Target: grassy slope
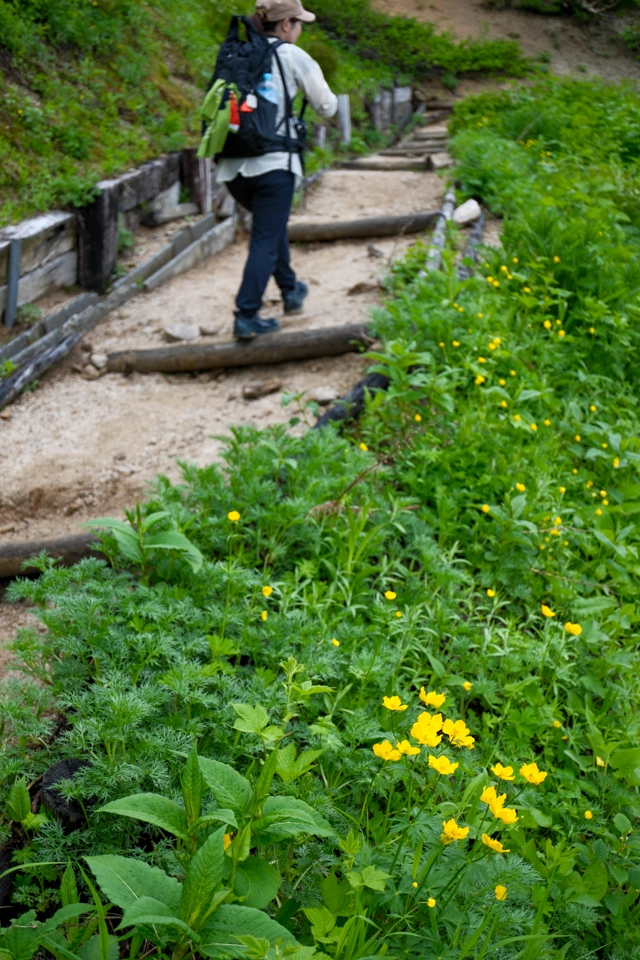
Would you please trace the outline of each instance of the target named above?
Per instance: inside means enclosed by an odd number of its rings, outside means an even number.
[[[0,0],[0,226],[51,206],[85,202],[93,185],[102,177],[113,175],[156,155],[196,142],[198,126],[196,111],[231,12],[250,10],[250,1],[150,0],[141,4],[132,0],[59,0],[50,5],[41,0]],[[457,45],[449,36],[436,37],[432,27],[401,18],[386,18],[371,11],[367,0],[338,5],[329,0],[317,4],[321,25],[308,31],[303,42],[324,66],[336,90],[352,92],[356,119],[364,119],[363,99],[372,89],[400,77],[421,76],[432,62],[451,70],[470,69],[518,71],[517,45],[500,42]],[[362,43],[353,43],[353,23],[362,22]],[[331,31],[332,39],[326,41],[322,25]]]

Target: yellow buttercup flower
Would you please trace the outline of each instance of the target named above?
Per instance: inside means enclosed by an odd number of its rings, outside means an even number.
[[[407,740],[403,740],[396,744],[396,748],[402,755],[409,756],[414,756],[420,754],[420,747],[415,747]]]
[[[270,586],[263,586],[262,589],[262,595],[266,598],[267,598],[272,595],[274,589]]]
[[[516,488],[519,492],[523,492],[526,490],[526,486],[523,484],[519,482],[516,483]]]
[[[362,451],[368,451],[368,446],[363,442],[362,441],[359,445],[359,449]]]
[[[511,781],[515,779],[514,771],[512,766],[504,766],[500,763],[497,763],[491,767],[491,771],[500,779],[507,781]]]
[[[586,810],[584,814],[584,818],[588,820],[590,820],[593,818],[593,814],[591,810]]]
[[[386,761],[395,761],[401,759],[402,754],[396,749],[393,746],[388,740],[384,740],[384,741],[374,744],[372,748],[375,756]]]
[[[397,618],[401,618],[402,616],[402,612],[398,611],[395,612],[395,617]]]
[[[425,711],[419,715],[416,721],[411,728],[410,735],[420,743],[433,748],[439,745],[442,739],[440,732],[443,726],[443,720],[440,714],[431,715],[430,713]]]
[[[434,908],[436,904],[436,902],[435,898],[431,897],[427,899],[427,906],[430,908]]]
[[[441,835],[441,842],[446,845],[466,838],[469,832],[469,827],[460,827],[453,818],[448,821],[443,821],[443,831]]]
[[[413,881],[412,884],[412,888],[417,889],[419,885],[417,881]]]
[[[443,348],[445,346],[444,342],[439,342],[438,346],[441,348]]]
[[[491,812],[496,818],[501,820],[506,825],[511,825],[518,821],[518,817],[516,812],[514,809],[495,805],[495,807],[490,807]]]
[[[546,319],[543,323],[544,328],[548,330],[552,328],[552,324],[550,320]]]
[[[565,630],[570,634],[577,637],[581,635],[582,631],[582,627],[577,623],[567,622],[565,625]]]
[[[497,798],[496,790],[494,786],[488,786],[483,789],[480,800],[484,803],[488,805],[494,802]]]
[[[335,647],[339,647],[340,645],[340,641],[334,638],[331,642]]]
[[[518,422],[521,420],[521,415],[517,414],[514,415],[514,419],[517,423]]]
[[[470,736],[470,732],[463,720],[452,721],[451,719],[446,719],[442,726],[443,733],[448,737],[451,744],[456,747],[466,747],[469,749],[474,749],[475,739]]]
[[[507,381],[502,378],[500,378],[499,381],[498,380],[500,386],[505,386]]]
[[[544,617],[548,618],[552,618],[556,616],[556,613],[551,610],[547,605],[543,604],[541,606],[541,611]]]
[[[482,512],[485,513],[489,513],[491,508],[490,507],[489,505],[485,504],[481,507]]]
[[[460,346],[460,342],[456,340],[453,340],[452,342],[452,346],[455,348],[459,347]]]
[[[493,589],[490,588],[486,590],[486,592],[487,596],[491,598],[495,597],[496,593]]]
[[[545,426],[550,426],[551,424],[551,420],[547,418],[546,417],[544,421],[543,421]]]
[[[231,844],[232,842],[232,838],[231,834],[225,833],[223,837],[223,849],[226,851]]]
[[[396,695],[389,697],[383,697],[382,704],[385,708],[391,711],[397,711],[402,712],[408,708],[408,704],[402,704],[401,698]]]
[[[503,885],[498,884],[495,888],[495,896],[498,901],[505,901],[507,894],[507,888]]]
[[[438,710],[444,703],[446,699],[446,694],[439,694],[434,691],[426,692],[424,686],[420,689],[419,698],[426,706],[432,706]]]
[[[531,293],[531,289],[527,286],[524,286],[523,288],[523,292],[528,293],[526,294]]]
[[[508,407],[508,404],[506,400],[502,400],[500,403],[500,406],[505,409]]]
[[[235,511],[230,511],[227,515],[227,519],[232,522],[236,522],[240,520],[240,514],[239,512],[234,510]]]
[[[558,333],[559,338],[560,337],[564,337],[566,334],[564,330],[560,330]]]
[[[428,761],[429,767],[433,769],[440,775],[449,775],[453,774],[459,765],[457,762],[454,763],[450,761],[444,756],[436,757],[429,754]]]
[[[597,411],[597,407],[595,404],[591,404],[588,409],[592,412],[596,412]]]
[[[515,377],[516,375],[516,371],[514,370],[510,370],[509,372],[510,376]]]
[[[599,508],[598,507],[595,511],[595,513],[597,516],[601,516],[603,515],[603,511]]]
[[[417,413],[414,416],[414,420],[416,423],[420,423],[422,421],[422,417],[421,414]]]
[[[575,436],[575,440],[578,442],[582,441],[581,440],[581,436],[580,434],[576,434]]]
[[[260,615],[263,622],[267,621],[268,617],[268,611],[264,610],[263,610]]]
[[[482,843],[488,847],[496,852],[501,853],[506,853],[510,852],[510,849],[505,849],[500,841],[491,837],[491,836],[483,832],[482,837]]]
[[[397,595],[394,591],[390,590],[386,590],[384,594],[385,599],[390,600],[395,600]]]
[[[474,381],[475,385],[480,385],[485,382],[486,378],[483,375],[479,374],[474,378]]]
[[[536,432],[538,428],[536,423],[531,423],[530,425],[530,429],[534,432]]]
[[[558,488],[561,495],[562,494],[566,493],[566,487],[562,486],[561,486]]]
[[[558,720],[554,720],[553,723],[554,728],[559,729],[560,729],[562,725],[560,721]]]
[[[538,785],[542,783],[547,777],[547,772],[540,771],[536,763],[532,761],[532,763],[522,765],[519,771],[521,776],[531,784]]]
[[[554,255],[553,258],[553,262],[557,264],[558,263],[560,262],[560,258],[556,255]]]
[[[465,681],[462,685],[464,690],[468,692],[472,689],[473,684],[469,681]]]
[[[620,463],[620,459],[619,457],[615,457],[613,461],[613,466],[614,468],[618,468]]]

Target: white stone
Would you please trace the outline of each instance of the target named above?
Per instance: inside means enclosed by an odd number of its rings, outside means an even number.
[[[337,390],[333,387],[324,385],[313,389],[308,395],[309,399],[318,403],[319,405],[324,406],[329,404],[338,398],[339,395]]]
[[[454,223],[461,225],[477,220],[481,214],[481,207],[475,199],[469,199],[455,209],[453,216]]]
[[[199,323],[199,331],[202,336],[214,336],[218,333],[219,327],[210,322]]]
[[[93,353],[90,358],[91,362],[96,369],[101,370],[105,368],[107,364],[107,355],[103,353]]]
[[[168,324],[163,327],[163,331],[166,338],[169,342],[188,341],[194,341],[200,337],[200,331],[198,327],[190,325],[178,323]]]

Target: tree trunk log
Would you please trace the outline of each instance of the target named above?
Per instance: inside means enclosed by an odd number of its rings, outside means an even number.
[[[249,342],[231,342],[208,344],[189,343],[145,350],[118,351],[108,356],[107,371],[129,373],[135,370],[144,373],[155,371],[168,372],[183,372],[245,366],[256,364],[262,365],[340,355],[356,351],[371,344],[372,340],[364,324],[352,324],[333,327],[262,335]]]
[[[331,241],[341,239],[353,239],[379,237],[421,232],[431,226],[437,216],[437,212],[426,212],[408,215],[383,216],[350,221],[342,221],[319,223],[291,222],[288,228],[289,241],[293,242],[300,241],[304,242]]]
[[[19,542],[0,545],[0,578],[7,578],[36,572],[34,567],[23,568],[24,562],[38,556],[44,549],[50,556],[59,558],[65,566],[69,566],[88,556],[100,557],[104,555],[98,550],[99,542],[95,533],[84,532],[55,538]]]

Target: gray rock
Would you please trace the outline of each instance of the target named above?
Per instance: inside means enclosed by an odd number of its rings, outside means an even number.
[[[100,378],[100,372],[93,365],[89,364],[83,369],[82,374],[83,378],[87,380],[96,380]]]
[[[481,207],[475,199],[469,199],[455,209],[453,215],[453,222],[459,225],[463,225],[476,220],[481,216]]]
[[[282,386],[282,381],[274,378],[262,381],[253,381],[244,385],[242,395],[245,400],[255,400],[261,397],[280,390]]]
[[[94,367],[98,370],[104,369],[107,365],[107,355],[103,353],[95,353],[91,355],[90,360]]]
[[[181,323],[168,324],[163,327],[163,331],[166,339],[170,342],[187,341],[193,341],[199,338],[200,334],[199,328],[195,326]]]
[[[330,386],[320,386],[311,391],[308,395],[309,399],[316,402],[322,406],[326,406],[338,398],[339,394],[335,388]]]
[[[202,336],[214,336],[218,334],[219,327],[211,322],[199,323],[199,331]]]

